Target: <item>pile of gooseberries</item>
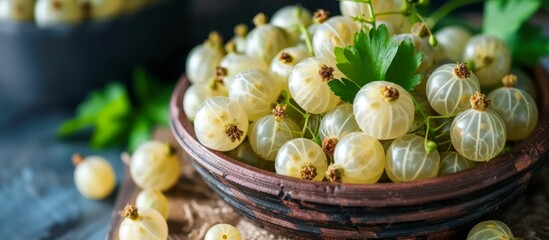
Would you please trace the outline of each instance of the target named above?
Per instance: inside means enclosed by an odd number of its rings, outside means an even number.
[[[196,137],[205,146],[257,167],[301,180],[361,184],[373,184],[381,181],[406,182],[448,175],[472,168],[505,153],[506,149],[529,136],[537,125],[538,111],[535,100],[536,91],[531,79],[511,67],[510,52],[504,41],[496,37],[482,34],[474,36],[466,28],[449,26],[433,33],[424,20],[411,26],[403,11],[412,1],[372,1],[340,1],[341,15],[330,17],[328,11],[320,10],[312,13],[300,6],[287,6],[275,13],[270,22],[262,12],[254,18],[255,27],[250,32],[241,24],[235,28],[235,35],[223,50],[221,37],[215,32],[202,44],[193,49],[187,59],[187,76],[192,85],[186,90],[182,104],[186,115],[193,123]],[[337,49],[354,44],[354,36],[359,31],[367,31],[385,24],[394,44],[413,43],[415,53],[421,53],[423,59],[415,72],[422,75],[422,82],[412,92],[395,83],[376,79],[362,86],[352,101],[344,102],[327,83],[346,77],[338,67]],[[481,235],[491,231],[502,236],[513,236],[498,221],[481,224],[472,230],[468,239],[483,239]]]
[[[124,219],[119,227],[119,239],[167,239],[168,235],[168,228],[166,220],[168,219],[170,208],[168,199],[162,192],[171,188],[176,184],[179,179],[180,173],[180,163],[174,148],[170,144],[155,140],[151,140],[141,144],[131,156],[125,152],[122,156],[123,161],[129,165],[130,175],[134,182],[142,191],[138,193],[135,201],[135,205],[128,204],[124,209],[119,212]]]
[[[235,35],[223,49],[222,37],[213,31],[205,42],[192,50],[187,59],[187,76],[192,85],[186,90],[182,104],[186,115],[193,123],[197,138],[203,145],[264,169],[271,169],[280,174],[304,180],[369,184],[379,182],[384,172],[392,182],[406,182],[451,174],[471,168],[503,153],[507,145],[527,138],[537,125],[538,111],[530,88],[521,87],[532,85],[525,75],[512,75],[509,48],[497,37],[482,35],[473,36],[467,29],[450,25],[433,34],[423,21],[412,26],[403,22],[404,15],[382,14],[374,22],[368,21],[373,12],[399,12],[402,6],[391,1],[354,2],[342,1],[339,6],[343,15],[330,17],[328,12],[319,10],[313,14],[301,6],[286,6],[275,13],[270,21],[262,12],[253,19],[255,26],[249,33],[243,23],[235,27]],[[338,69],[334,48],[352,45],[355,33],[372,29],[382,24],[386,25],[395,43],[411,42],[423,58],[417,70],[423,76],[422,83],[411,92],[396,83],[384,81],[372,81],[361,87],[351,103],[343,101],[333,92],[328,83],[342,79],[345,75]]]

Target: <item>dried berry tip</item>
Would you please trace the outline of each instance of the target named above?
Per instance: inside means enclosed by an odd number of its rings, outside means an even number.
[[[319,74],[322,79],[323,82],[327,82],[333,79],[334,79],[334,74],[333,76],[334,68],[332,67],[330,67],[324,64],[323,63],[320,67]]]
[[[338,142],[338,139],[334,138],[324,138],[322,141],[322,148],[325,153],[326,154],[332,156],[333,156],[334,151],[336,146]]]
[[[326,172],[326,178],[331,182],[341,182],[341,177],[342,173],[340,168],[335,167],[332,165],[331,165]]]
[[[468,78],[471,76],[471,72],[468,67],[466,63],[458,63],[456,67],[454,69],[454,73],[458,78],[465,79],[463,78]]]
[[[242,136],[243,136],[244,132],[238,128],[235,124],[228,124],[225,128],[225,133],[228,138],[234,143],[236,140],[240,141]]]
[[[412,27],[412,34],[422,38],[429,36],[430,36],[429,30],[428,29],[425,23],[421,22],[416,22]]]
[[[383,89],[383,93],[382,93],[386,100],[391,101],[397,100],[399,97],[399,93],[398,89],[395,88],[390,86],[385,86]]]
[[[316,9],[318,10],[314,12],[314,21],[319,24],[324,23],[328,18],[329,20],[330,13],[327,11],[323,9]]]
[[[517,80],[517,76],[512,74],[507,74],[509,75],[504,76],[502,80],[503,85],[508,88],[512,88],[516,87]]]
[[[83,162],[84,161],[84,157],[80,154],[78,153],[76,153],[72,155],[72,162],[74,166],[76,166]]]
[[[482,59],[483,65],[484,66],[490,65],[493,61],[493,58],[489,56],[486,56]]]
[[[138,213],[138,209],[134,206],[130,205],[132,204],[127,203],[123,210],[121,210],[118,212],[121,217],[127,218],[133,220],[137,220],[139,217]]]
[[[286,106],[280,105],[282,104],[277,103],[275,107],[271,110],[271,112],[274,116],[276,122],[280,122],[283,119],[287,118],[287,113],[285,112]]]
[[[291,63],[293,61],[293,57],[288,53],[286,52],[282,52],[279,57],[279,61],[283,63]]]
[[[242,23],[235,26],[234,30],[234,34],[237,36],[241,37],[245,37],[247,35],[248,31],[248,26],[246,24]]]
[[[267,16],[263,13],[259,13],[253,18],[253,22],[256,27],[264,25],[267,23]]]
[[[316,169],[313,165],[309,163],[309,164],[303,166],[301,171],[301,175],[302,179],[309,180],[313,180],[317,175]]]
[[[471,105],[474,110],[480,111],[484,111],[487,109],[491,102],[489,98],[486,95],[479,92],[477,92],[472,96],[471,97]]]
[[[169,152],[167,152],[169,156],[172,156],[176,154],[177,153],[177,149],[171,144],[167,143],[166,144],[168,151]]]
[[[54,0],[53,2],[52,0],[52,8],[55,9],[61,9],[62,7],[62,3],[59,1],[58,0]]]
[[[224,77],[226,77],[228,73],[228,70],[226,68],[219,66],[218,65],[215,69],[215,73],[216,79],[217,80],[221,82],[223,81]]]

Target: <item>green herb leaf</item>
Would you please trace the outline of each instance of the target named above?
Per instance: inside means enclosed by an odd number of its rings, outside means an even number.
[[[540,28],[526,22],[541,8],[542,4],[547,4],[547,0],[490,0],[485,3],[483,26],[483,33],[496,36],[505,41],[511,52],[514,64],[518,65],[533,66],[539,62],[540,57],[549,54],[549,38],[543,35]]]
[[[354,44],[345,48],[335,48],[334,51],[336,58],[338,68],[348,79],[336,80],[330,81],[328,84],[333,92],[343,100],[352,103],[360,88],[368,83],[373,81],[384,80],[393,82],[400,85],[407,90],[410,91],[420,83],[421,75],[416,73],[417,68],[421,62],[422,55],[414,53],[415,49],[410,40],[403,41],[399,46],[393,38],[390,38],[386,25],[380,25],[377,29],[373,28],[368,34],[362,30],[355,34]]]
[[[129,140],[128,147],[130,152],[133,152],[140,145],[150,139],[151,139],[151,130],[152,132],[151,126],[152,128],[150,121],[146,120],[148,119],[144,117],[139,117],[135,120],[129,135]]]
[[[335,79],[329,82],[328,81],[328,85],[335,95],[339,96],[342,100],[347,102],[352,103],[356,95],[360,89],[360,86],[359,86],[355,83],[354,82],[344,78],[340,80]]]
[[[105,94],[106,103],[98,114],[95,124],[95,130],[92,136],[91,143],[92,147],[100,149],[113,145],[119,145],[124,143],[124,134],[128,131],[129,127],[127,122],[131,113],[131,104],[127,93],[123,85],[116,83],[112,84],[109,84],[106,89]]]
[[[536,11],[541,7],[541,0],[489,0],[485,2],[483,26],[483,32],[492,35],[505,39],[514,34],[521,28],[522,24],[529,20]]]
[[[393,82],[401,86],[406,90],[410,91],[420,84],[421,80],[421,74],[415,72],[420,64],[424,53],[415,54],[415,49],[413,44],[410,39],[405,39],[399,46],[396,54],[391,64],[386,73],[385,80],[388,81]]]
[[[75,118],[67,121],[61,125],[57,132],[59,137],[65,137],[87,128],[97,125],[100,121],[104,122],[117,118],[124,117],[130,113],[131,106],[125,89],[123,85],[119,83],[111,83],[103,90],[92,91],[88,96],[85,101],[81,103],[77,109]],[[110,131],[107,123],[105,123],[104,131]],[[103,141],[101,139],[97,145],[102,145]]]
[[[173,87],[173,84],[164,84],[151,76],[143,68],[137,68],[134,72],[134,88],[136,100],[135,104],[131,103],[129,95],[124,85],[117,83],[108,84],[104,89],[91,92],[84,102],[81,103],[77,109],[75,118],[67,121],[60,126],[57,133],[61,137],[66,137],[85,129],[89,128],[93,130],[91,137],[91,147],[99,149],[115,146],[120,146],[127,145],[130,151],[135,149],[138,145],[147,140],[150,139],[152,128],[158,126],[168,126],[169,119],[168,108],[169,102]]]

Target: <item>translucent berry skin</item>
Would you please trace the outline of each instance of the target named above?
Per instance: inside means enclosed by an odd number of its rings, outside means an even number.
[[[442,152],[440,155],[441,161],[441,165],[439,171],[438,176],[443,176],[448,175],[465,170],[471,168],[475,166],[474,162],[460,155],[456,152],[451,151],[453,152]]]
[[[443,65],[436,69],[430,76],[427,81],[426,92],[428,100],[431,106],[438,114],[443,115],[456,114],[471,107],[470,98],[476,92],[480,91],[480,87],[479,82],[474,74],[471,72],[470,77],[465,78],[461,78],[456,75],[454,69],[458,65],[452,63]]]
[[[434,51],[430,44],[424,39],[409,33],[407,34],[400,34],[393,37],[396,41],[399,44],[406,39],[408,39],[414,44],[415,52],[416,53],[420,53],[420,51],[423,55],[423,57],[421,63],[417,70],[417,71],[421,72],[425,71],[434,65]]]
[[[386,156],[387,161],[385,170],[389,178],[394,182],[405,182],[436,177],[439,171],[440,163],[440,156],[437,150],[434,150],[429,153],[426,152],[424,145],[424,138],[416,135],[409,134],[394,140],[387,151]]]
[[[361,2],[345,1],[340,1],[340,11],[343,16],[352,17],[361,16],[367,19],[371,18],[369,4]],[[399,10],[399,6],[397,5],[395,1],[389,0],[372,0],[374,9],[373,9],[375,13],[390,12]],[[376,21],[378,20],[395,21],[399,17],[396,15],[390,15],[386,15],[376,16]]]
[[[353,112],[359,126],[363,131],[380,140],[385,140],[397,138],[406,134],[410,129],[413,123],[415,110],[413,101],[411,96],[408,92],[398,85],[391,82],[383,81],[374,81],[363,86],[356,96],[353,105]],[[398,99],[390,101],[383,96],[383,89],[387,87],[391,87],[399,91],[399,95]]]
[[[436,32],[435,34],[438,44],[436,48],[441,50],[441,54],[434,57],[437,62],[445,59],[449,60],[453,62],[463,62],[463,54],[465,47],[472,35],[468,30],[462,27],[458,26],[447,26]]]
[[[218,224],[213,226],[207,231],[205,235],[204,240],[241,240],[242,238],[240,232],[234,226],[227,224]]]
[[[376,139],[363,132],[355,132],[347,135],[340,140],[337,145],[334,152],[334,167],[343,169],[341,176],[341,182],[346,183],[369,184],[377,182],[384,172],[386,161],[385,156],[385,152],[381,143]]]
[[[361,131],[355,118],[353,112],[353,106],[347,102],[343,104],[339,105],[333,110],[327,113],[322,119],[319,130],[319,135],[321,139],[328,138],[334,138],[339,140],[349,133]]]
[[[479,111],[472,109],[468,109],[458,114],[452,122],[450,135],[452,144],[457,152],[463,156],[474,161],[488,161],[498,155],[503,149],[505,145],[507,133],[503,119],[494,111],[490,109],[486,109],[485,111]]]
[[[291,45],[291,40],[289,34],[283,28],[276,26],[268,24],[264,24],[256,27],[247,35],[246,55],[259,58],[263,60],[266,64],[270,63],[277,53],[281,50]]]
[[[303,138],[297,138],[287,142],[280,148],[275,161],[275,169],[277,173],[295,178],[303,179],[302,174],[302,169],[306,166],[313,166],[316,172],[315,176],[310,180],[317,181],[321,181],[325,177],[325,173],[327,169],[327,159],[321,147],[311,140]]]
[[[272,172],[275,172],[274,167],[274,161],[265,160],[256,154],[251,146],[249,141],[249,137],[243,141],[237,148],[229,152],[228,151],[228,155],[240,161],[255,167]]]
[[[139,219],[133,220],[126,218],[121,222],[119,229],[119,239],[130,240],[151,240],[168,239],[168,227],[166,221],[160,213],[153,209],[138,209]]]
[[[84,196],[91,199],[103,199],[112,193],[116,185],[116,178],[115,173],[110,163],[102,157],[98,156],[87,156],[82,163],[77,164],[74,174],[74,182],[79,192]]]
[[[161,191],[156,190],[144,189],[137,195],[135,204],[138,209],[142,209],[149,208],[153,209],[160,213],[166,220],[169,215],[169,205],[168,201],[166,197]]]
[[[215,76],[215,69],[219,64],[223,57],[223,53],[222,49],[218,46],[207,41],[206,42],[195,47],[191,51],[187,57],[185,68],[187,72],[187,78],[188,76],[191,83],[207,83],[211,81]]]
[[[504,223],[500,221],[496,220],[490,220],[484,221],[479,223],[472,228],[467,236],[467,240],[487,240],[491,239],[506,240],[510,240],[515,239],[512,232],[508,226]]]
[[[230,88],[234,78],[238,73],[248,70],[255,69],[266,71],[270,70],[268,66],[261,58],[246,56],[248,55],[233,53],[229,53],[222,59],[220,63],[220,67],[223,67],[226,71],[227,75],[223,77],[223,83],[225,87]]]
[[[536,103],[530,95],[523,91],[517,88],[501,87],[491,92],[488,96],[492,101],[489,107],[499,114],[503,119],[507,132],[507,140],[512,140],[512,141],[525,139],[530,135],[536,126],[538,121],[538,111]]]
[[[479,35],[471,38],[465,48],[463,58],[465,61],[474,60],[476,69],[474,72],[478,79],[481,87],[489,87],[497,85],[505,75],[509,73],[511,61],[510,51],[503,41],[496,37],[485,35]]]
[[[250,144],[256,154],[264,159],[274,161],[281,146],[288,141],[292,139],[297,138],[301,135],[298,133],[302,130],[300,128],[291,118],[285,118],[278,122],[275,119],[273,115],[267,115],[255,122],[251,133],[249,136]]]
[[[313,49],[316,57],[323,57],[334,63],[335,63],[334,47],[339,47],[344,48],[345,46],[353,44],[355,32],[359,31],[359,27],[350,17],[340,16],[333,16],[325,22],[319,25],[314,34],[312,40]]]
[[[325,58],[314,57],[304,59],[295,66],[289,78],[289,89],[292,97],[298,105],[308,112],[314,114],[320,114],[325,113],[335,108],[340,101],[339,97],[335,95],[328,85],[328,82],[324,81],[319,74],[322,64],[333,67],[335,71],[333,72],[334,78],[339,79],[344,75],[335,67],[335,65]]]
[[[292,44],[296,44],[298,42],[301,34],[300,29],[300,24],[307,28],[312,22],[312,17],[310,11],[303,7],[299,5],[288,5],[277,10],[273,15],[270,22],[271,24],[282,28],[286,30],[290,36]],[[299,10],[301,15],[296,14]]]
[[[194,123],[194,127],[196,135],[200,143],[211,149],[219,151],[229,151],[235,148],[244,140],[248,130],[248,117],[244,108],[237,102],[233,101],[226,97],[213,97],[204,102],[199,109],[196,115]],[[236,139],[232,140],[226,133],[228,125],[235,125],[242,133],[240,139]]]
[[[249,121],[254,121],[270,113],[271,106],[279,96],[281,90],[279,85],[275,83],[267,72],[256,69],[247,70],[240,73],[235,76],[229,90],[229,98],[238,103],[243,107],[247,114]]]
[[[203,102],[212,97],[217,96],[228,96],[228,90],[222,84],[218,84],[215,88],[208,84],[193,84],[186,90],[183,101],[183,106],[185,114],[188,118],[192,120],[195,118],[197,110]]]
[[[180,175],[180,164],[179,159],[168,144],[158,141],[149,141],[140,145],[138,148],[132,155],[130,165],[130,174],[136,185],[143,189],[147,189],[163,191],[167,190],[177,183]]]
[[[310,55],[306,48],[298,47],[289,47],[291,48],[286,48],[280,51],[273,59],[270,66],[270,73],[274,81],[276,81],[280,86],[280,88],[289,91],[289,87],[288,82],[294,66],[304,59],[310,57]],[[288,54],[291,56],[291,60],[286,61],[281,56],[284,54]]]

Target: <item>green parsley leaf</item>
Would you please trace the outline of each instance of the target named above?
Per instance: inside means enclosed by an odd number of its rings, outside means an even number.
[[[420,64],[424,53],[415,54],[415,49],[413,43],[407,39],[401,43],[394,58],[386,72],[385,79],[387,81],[393,82],[401,86],[406,90],[410,91],[420,84],[422,76],[418,73],[416,71]],[[410,60],[410,56],[415,59],[412,61]]]
[[[125,86],[119,83],[110,83],[104,89],[93,91],[88,96],[77,108],[76,115],[73,119],[68,120],[59,127],[58,132],[58,136],[64,138],[88,128],[92,130],[90,143],[93,148],[100,149],[116,146],[127,146],[130,151],[135,149],[138,145],[147,140],[151,137],[152,128],[159,126],[168,126],[169,119],[168,108],[169,102],[173,87],[173,84],[165,84],[149,75],[144,69],[139,68],[134,71],[134,90],[135,102],[131,102],[130,98]]]
[[[490,0],[485,3],[483,26],[483,33],[496,36],[505,41],[510,50],[513,57],[513,63],[517,65],[533,66],[538,63],[540,58],[545,55],[549,54],[549,38],[543,35],[541,28],[528,23],[528,20],[541,8],[542,4],[547,4],[547,0]]]
[[[344,78],[340,80],[333,80],[328,82],[328,85],[335,95],[339,96],[342,100],[347,102],[352,103],[354,99],[356,94],[360,89],[361,87],[359,86],[354,82]]]
[[[341,80],[336,79],[328,83],[332,91],[343,100],[351,103],[361,87],[372,81],[384,80],[393,82],[400,85],[407,90],[410,91],[420,83],[421,75],[415,73],[422,59],[422,54],[414,54],[415,50],[413,44],[410,40],[405,40],[400,45],[393,39],[389,36],[388,29],[384,24],[376,28],[371,29],[368,35],[363,29],[355,34],[354,44],[343,48],[336,47],[334,50],[338,69],[347,77]]]
[[[483,32],[504,39],[516,33],[525,22],[530,19],[533,14],[541,7],[541,0],[490,0],[485,2],[485,6],[483,24]]]

